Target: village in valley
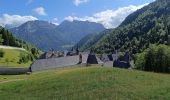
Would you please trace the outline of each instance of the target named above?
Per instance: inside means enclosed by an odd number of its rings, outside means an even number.
[[[100,66],[113,67],[113,66],[121,68],[127,68],[127,69],[131,67],[131,63],[130,55],[127,53],[123,56],[121,60],[119,59],[119,55],[117,51],[114,53],[109,55],[105,54],[99,55],[96,54],[91,52],[92,51],[86,52],[79,52],[78,48],[75,49],[77,50],[72,49],[71,51],[60,52],[56,52],[52,50],[43,54],[43,55],[30,66],[31,71],[41,70],[55,68],[67,67],[76,66],[85,66],[96,65]]]
[[[0,100],[169,100],[170,98],[170,16],[170,0],[128,0],[130,1],[121,0],[54,0],[1,0],[0,7]]]

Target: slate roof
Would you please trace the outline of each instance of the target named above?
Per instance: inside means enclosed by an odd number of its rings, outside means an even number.
[[[55,68],[59,68],[71,66],[78,65],[79,61],[79,55],[75,55],[77,56],[68,56],[56,58],[44,59],[39,59],[34,62],[31,66],[31,70],[34,71],[49,69]],[[88,56],[90,55],[86,54],[83,54],[82,57],[82,64],[86,64],[87,62]],[[102,61],[98,58],[96,58],[98,62],[98,64],[102,64]]]
[[[108,67],[113,67],[113,61],[106,61],[108,62],[104,62],[103,66]]]
[[[109,67],[113,67],[113,62],[118,59],[118,54],[114,54],[106,55],[108,54],[104,54],[101,56],[101,60],[104,62],[103,66]]]

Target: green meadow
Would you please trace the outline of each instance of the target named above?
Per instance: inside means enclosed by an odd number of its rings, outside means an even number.
[[[170,75],[166,74],[162,74],[146,72],[130,70],[119,69],[115,68],[97,67],[85,67],[81,68],[71,68],[52,70],[37,72],[28,75],[4,76],[0,76],[0,100],[169,100],[170,96]]]
[[[24,63],[20,64],[18,63],[20,58],[20,53],[24,53],[22,54],[26,55],[29,53],[26,51],[19,50],[9,49],[0,49],[4,51],[4,57],[0,57],[0,66],[5,67],[3,66],[8,67],[28,67],[31,63],[31,61],[27,62],[29,63]]]

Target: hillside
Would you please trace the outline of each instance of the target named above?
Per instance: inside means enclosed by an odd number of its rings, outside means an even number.
[[[88,68],[74,68],[54,70],[35,73],[30,75],[10,76],[0,76],[0,92],[1,90],[0,96],[2,100],[8,100],[12,98],[14,100],[22,99],[27,100],[49,100],[54,99],[65,100],[69,99],[74,100],[115,100],[113,99],[120,100],[128,99],[133,100],[169,100],[170,96],[170,89],[169,82],[170,84],[170,79],[169,75],[144,72],[128,70],[117,69],[100,67],[90,67]]]
[[[71,22],[67,21],[62,22],[61,24],[57,26],[48,22],[36,20],[37,21],[31,21],[27,22],[16,28],[10,29],[14,34],[17,38],[21,39],[33,44],[39,48],[44,51],[46,51],[52,48],[58,50],[68,49],[66,48],[69,47],[70,47],[76,43],[83,37],[89,34],[103,31],[105,28],[100,24],[89,22],[79,21],[75,21]]]
[[[27,51],[23,48],[15,47],[9,46],[0,45],[0,48],[3,49],[9,49],[16,50]]]
[[[110,33],[108,32],[112,32],[112,29],[107,29],[99,33],[95,33],[87,35],[80,40],[74,47],[75,48],[77,48],[77,45],[81,51],[83,51],[90,50],[92,46],[93,47],[95,44],[96,43],[104,36],[108,34]]]
[[[11,32],[1,27],[0,28],[0,66],[17,66],[15,67],[24,66],[29,66],[31,62],[38,58],[40,56],[41,52],[41,51],[34,46],[30,44],[29,44],[24,41],[17,39],[13,36]]]
[[[1,51],[4,51],[4,57],[0,57],[0,67],[29,67],[32,62],[30,61],[29,61],[26,63],[19,63],[20,57],[21,53],[22,54],[25,56],[26,56],[30,55],[30,53],[26,51],[14,49],[6,49],[8,48],[4,49],[0,48]]]
[[[150,44],[166,44],[166,45],[170,44],[170,1],[168,0],[156,0],[156,1],[138,10],[130,15],[124,20],[120,26],[114,29],[113,30],[112,32],[104,36],[98,41],[97,42],[95,46],[91,45],[93,46],[95,52],[100,53],[110,53],[114,51],[115,50],[119,50],[123,52],[125,51],[129,51],[134,54],[142,51],[149,47]]]

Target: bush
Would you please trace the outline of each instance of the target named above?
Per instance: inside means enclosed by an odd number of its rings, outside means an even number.
[[[149,48],[142,53],[136,55],[135,64],[136,67],[134,68],[147,71],[159,72],[168,73],[170,72],[170,47],[165,45],[151,45],[153,46],[149,46],[151,47]]]
[[[20,54],[19,64],[23,63],[27,63],[29,60],[27,56],[27,54],[21,53]]]
[[[4,57],[5,52],[1,49],[0,52],[0,56],[1,58]]]
[[[21,52],[19,58],[20,56],[18,64],[19,63],[20,64],[24,63],[28,63],[30,61],[34,61],[35,60],[33,55],[31,53],[27,53]]]

